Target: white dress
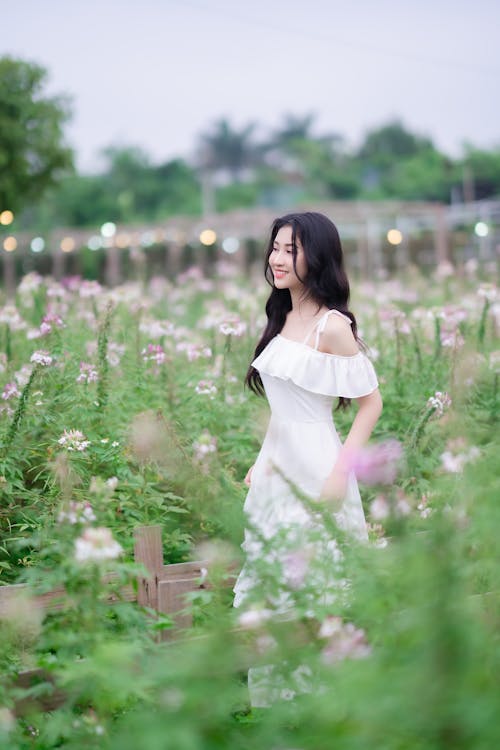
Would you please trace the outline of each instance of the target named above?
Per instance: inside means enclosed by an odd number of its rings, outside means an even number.
[[[349,357],[319,352],[318,345],[329,315],[336,314],[351,323],[349,318],[336,310],[329,310],[302,343],[288,339],[278,333],[251,364],[259,371],[271,410],[271,417],[266,435],[252,471],[251,484],[244,507],[248,522],[243,546],[247,559],[235,585],[235,608],[252,600],[262,583],[257,570],[264,557],[272,564],[281,563],[300,546],[300,531],[312,525],[311,513],[297,495],[303,494],[314,501],[318,499],[322,488],[336,461],[341,445],[333,420],[332,409],[336,397],[358,398],[372,392],[379,386],[372,363],[362,351]],[[354,475],[349,475],[347,492],[340,510],[335,516],[336,523],[343,531],[361,539],[367,539],[366,525],[359,491]],[[286,607],[286,596],[267,595],[260,591],[260,600],[279,609]],[[314,347],[306,343],[316,330]],[[335,559],[335,540],[331,540],[330,552]],[[287,530],[290,545],[283,544]]]

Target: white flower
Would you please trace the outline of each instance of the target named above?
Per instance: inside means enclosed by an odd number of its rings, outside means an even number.
[[[492,302],[496,300],[498,292],[496,285],[492,283],[482,283],[479,287],[477,291],[477,295],[488,301]]]
[[[28,382],[30,377],[33,370],[33,367],[29,365],[23,365],[21,369],[14,374],[14,378],[20,388],[23,388]]]
[[[449,278],[453,276],[455,272],[453,265],[448,261],[442,261],[437,267],[435,273],[436,277],[440,280],[445,280],[443,279]]]
[[[237,315],[232,315],[225,319],[219,326],[219,331],[225,336],[231,335],[236,337],[240,337],[246,332],[247,326],[245,322],[240,319]]]
[[[445,411],[452,405],[452,401],[449,395],[445,392],[436,391],[434,395],[428,399],[427,404],[428,407],[435,410],[436,414],[438,417],[442,416]]]
[[[18,287],[18,291],[21,296],[31,293],[35,291],[40,287],[43,282],[42,276],[36,272],[30,272],[23,277]]]
[[[71,501],[68,505],[59,512],[57,519],[59,523],[67,522],[73,525],[79,523],[96,521],[96,517],[94,512],[90,503],[83,503]]]
[[[144,321],[140,323],[139,330],[143,333],[147,334],[149,338],[155,339],[162,338],[173,334],[174,330],[174,325],[167,320],[153,320],[151,321]]]
[[[213,436],[212,436],[208,430],[204,430],[198,438],[193,444],[194,457],[196,461],[202,462],[208,455],[217,451],[217,439]]]
[[[26,322],[22,319],[17,308],[13,305],[6,305],[0,309],[0,323],[5,323],[13,330],[24,330],[27,326]]]
[[[119,481],[117,477],[115,476],[114,476],[106,480],[106,483],[107,487],[114,491],[118,485]]]
[[[109,342],[107,349],[107,361],[111,367],[117,367],[120,362],[122,357],[125,352],[125,346],[121,344],[114,342]]]
[[[329,638],[331,637],[342,629],[342,618],[337,616],[327,616],[322,623],[318,632],[318,636],[321,638]]]
[[[480,454],[480,449],[476,446],[472,446],[467,450],[460,451],[458,449],[466,442],[462,439],[457,439],[453,441],[449,441],[447,447],[448,449],[442,453],[440,457],[443,470],[449,473],[461,473],[465,465],[466,464],[478,458]]]
[[[82,298],[90,298],[95,297],[100,295],[103,290],[101,285],[96,281],[82,281],[79,290],[79,296]]]
[[[123,550],[120,544],[114,539],[110,530],[104,527],[87,528],[80,537],[75,540],[75,558],[77,562],[96,562],[111,559],[115,559],[121,555]]]
[[[386,498],[382,495],[378,495],[372,502],[370,506],[370,515],[374,520],[379,521],[384,519],[389,516],[390,510],[389,504]]]
[[[496,374],[500,374],[500,350],[497,350],[490,353],[489,358],[489,368]]]
[[[44,366],[49,366],[53,363],[53,359],[47,351],[43,350],[37,350],[31,355],[30,362]]]
[[[261,609],[253,608],[241,613],[238,617],[238,624],[245,629],[254,629],[258,628],[268,620],[269,620],[272,614],[271,610],[267,609]]]
[[[81,452],[85,451],[87,447],[91,444],[89,440],[87,440],[82,432],[78,430],[64,430],[63,435],[59,438],[58,443],[70,452],[74,451]]]
[[[200,380],[195,388],[196,393],[200,395],[207,395],[211,398],[213,398],[217,392],[217,388],[214,383],[210,380]]]

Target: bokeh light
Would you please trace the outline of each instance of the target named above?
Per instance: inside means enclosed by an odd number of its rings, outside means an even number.
[[[122,232],[116,236],[115,241],[116,246],[121,249],[129,247],[131,243],[131,238],[129,234],[125,233]]]
[[[140,243],[142,247],[151,247],[155,242],[155,233],[152,231],[146,231],[141,234],[140,239]]]
[[[16,250],[17,246],[17,241],[15,237],[13,236],[9,236],[5,238],[3,243],[3,247],[6,252],[12,252]]]
[[[489,227],[488,226],[485,222],[481,221],[477,222],[474,228],[475,235],[482,238],[488,236],[489,231]]]
[[[14,219],[14,215],[12,211],[8,210],[3,210],[0,214],[0,224],[4,226],[8,226],[12,223]]]
[[[68,253],[72,252],[75,248],[75,240],[71,237],[67,236],[69,237],[64,237],[60,245],[62,252]]]
[[[397,229],[393,228],[387,232],[387,238],[388,242],[392,245],[400,245],[403,240],[403,235],[401,231]]]
[[[89,250],[94,251],[96,251],[102,248],[102,240],[100,236],[94,235],[88,239],[88,240],[86,244]]]
[[[217,239],[216,231],[207,228],[200,233],[199,237],[200,243],[206,246],[214,245]]]
[[[106,238],[112,238],[116,233],[116,227],[115,223],[111,222],[105,222],[101,227],[100,231],[102,236]]]
[[[30,244],[30,247],[33,253],[39,253],[43,251],[45,247],[45,242],[43,238],[38,236],[38,237],[33,238]]]
[[[222,243],[222,247],[225,252],[229,254],[233,254],[237,252],[240,246],[240,241],[235,237],[226,237]]]

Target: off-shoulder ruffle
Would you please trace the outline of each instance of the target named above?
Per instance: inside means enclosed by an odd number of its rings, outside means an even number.
[[[362,351],[350,357],[330,354],[316,350],[305,344],[277,335],[251,364],[261,373],[286,380],[290,380],[298,386],[314,393],[336,397],[357,398],[373,392],[379,385],[372,363]]]

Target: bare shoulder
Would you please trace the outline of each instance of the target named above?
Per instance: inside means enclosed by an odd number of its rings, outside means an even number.
[[[339,315],[333,314],[328,316],[328,318],[325,328],[320,338],[320,342],[319,349],[324,352],[341,356],[351,356],[356,355],[359,351],[359,347],[353,334],[350,323],[344,318]]]

